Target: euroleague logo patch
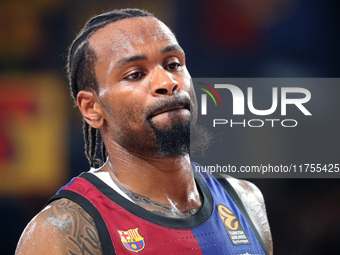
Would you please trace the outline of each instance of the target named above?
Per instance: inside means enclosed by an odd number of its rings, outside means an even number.
[[[237,218],[232,211],[225,206],[221,204],[218,204],[218,211],[221,219],[223,223],[231,241],[234,245],[250,244],[250,241],[242,226]]]
[[[122,230],[118,230],[118,232],[121,238],[121,242],[123,243],[124,247],[130,251],[138,253],[139,251],[143,250],[145,246],[145,242],[143,237],[138,233],[138,228],[134,228],[136,229],[130,229],[126,231]]]

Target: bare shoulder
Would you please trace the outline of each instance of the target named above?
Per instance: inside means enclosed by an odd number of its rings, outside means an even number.
[[[273,246],[271,233],[266,211],[264,199],[262,194],[258,187],[252,183],[248,181],[237,179],[229,176],[225,177],[235,190],[238,195],[239,196],[256,228],[263,240],[269,252],[269,254],[273,254]]]
[[[40,212],[26,227],[19,241],[15,254],[21,255],[28,254],[68,254],[72,255],[79,254],[102,254],[101,244],[95,224],[93,220],[85,210],[73,201],[66,199],[60,199],[53,202]]]

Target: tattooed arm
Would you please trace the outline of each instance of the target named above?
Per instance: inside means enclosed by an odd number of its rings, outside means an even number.
[[[15,253],[16,255],[33,254],[50,254],[48,255],[61,254],[75,255],[82,254],[102,254],[101,244],[98,236],[98,232],[93,220],[85,210],[77,204],[67,199],[60,199],[53,202],[38,214],[28,225],[24,231],[20,239]]]
[[[244,205],[246,209],[258,232],[262,238],[267,248],[270,255],[274,254],[273,253],[273,245],[271,233],[266,212],[264,200],[261,191],[253,184],[247,181],[243,180],[239,180],[231,177],[226,178],[233,187],[237,193]]]

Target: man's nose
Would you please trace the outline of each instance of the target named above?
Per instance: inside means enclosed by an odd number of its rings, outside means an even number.
[[[157,67],[154,71],[153,75],[152,73],[150,88],[151,86],[151,92],[153,96],[168,95],[172,95],[176,93],[179,88],[179,83],[175,80],[173,78],[171,73],[170,73],[162,67]]]

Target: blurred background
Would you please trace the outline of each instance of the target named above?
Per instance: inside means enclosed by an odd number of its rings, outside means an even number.
[[[0,255],[14,254],[16,244],[24,228],[31,218],[42,209],[49,198],[72,177],[89,168],[84,154],[81,128],[82,120],[70,97],[65,71],[66,53],[69,45],[87,20],[93,15],[116,8],[136,7],[145,9],[153,13],[173,30],[187,55],[187,65],[192,77],[235,77],[239,78],[254,77],[338,77],[340,64],[340,38],[338,30],[340,5],[338,1],[324,0],[185,0],[152,1],[148,0],[74,0],[70,1],[62,0],[0,0],[0,200]],[[251,179],[264,193],[273,237],[275,254],[339,254],[338,240],[340,232],[340,179]],[[278,145],[281,151],[290,150],[289,141]],[[340,148],[333,146],[332,153]],[[331,116],[336,120],[340,116]]]

